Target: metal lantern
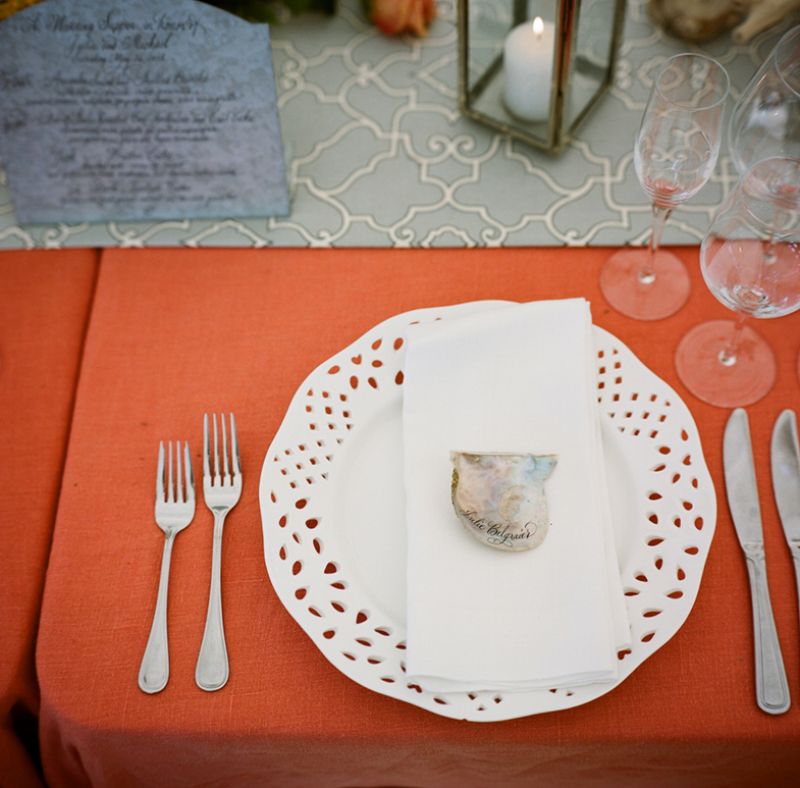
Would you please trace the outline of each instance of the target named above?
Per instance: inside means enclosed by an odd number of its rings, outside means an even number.
[[[459,100],[462,111],[468,116],[552,153],[560,152],[612,82],[617,51],[624,19],[625,0],[459,0]]]

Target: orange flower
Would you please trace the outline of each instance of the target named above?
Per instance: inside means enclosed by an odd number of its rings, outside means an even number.
[[[435,0],[370,0],[370,19],[382,32],[388,35],[395,35],[407,32],[420,36],[425,36],[427,32],[427,26],[436,17],[436,7]]]
[[[0,21],[10,16],[14,13],[21,10],[26,7],[35,4],[41,0],[0,0]]]

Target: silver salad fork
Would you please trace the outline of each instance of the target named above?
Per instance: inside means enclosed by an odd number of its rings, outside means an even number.
[[[155,520],[165,535],[157,600],[152,624],[146,648],[141,663],[137,684],[143,692],[150,694],[159,692],[166,686],[169,676],[169,666],[167,624],[167,606],[169,571],[173,543],[177,533],[190,524],[195,512],[195,492],[188,443],[183,443],[183,465],[181,461],[181,445],[179,440],[175,445],[174,458],[172,441],[168,443],[168,465],[165,478],[165,454],[164,443],[160,442],[158,456],[156,488]]]
[[[229,666],[224,633],[221,594],[221,551],[224,522],[227,514],[239,500],[242,488],[242,481],[234,416],[230,413],[230,458],[228,448],[228,440],[224,415],[220,415],[222,439],[222,466],[220,466],[219,438],[216,414],[212,414],[213,426],[213,468],[209,442],[209,416],[204,414],[203,485],[205,503],[214,516],[211,582],[205,629],[195,671],[195,681],[200,688],[209,691],[217,690],[224,686],[229,677]]]

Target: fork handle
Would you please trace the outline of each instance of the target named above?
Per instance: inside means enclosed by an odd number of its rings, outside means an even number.
[[[227,511],[214,511],[214,521],[211,578],[210,592],[204,633],[196,666],[195,679],[198,686],[202,689],[208,691],[218,690],[226,684],[229,674],[229,667],[223,623],[221,591],[221,555],[223,527]]]
[[[159,586],[156,605],[150,632],[140,667],[138,682],[140,688],[144,693],[152,694],[163,690],[169,679],[169,665],[167,623],[167,603],[170,562],[175,532],[171,532],[166,535],[163,548]]]

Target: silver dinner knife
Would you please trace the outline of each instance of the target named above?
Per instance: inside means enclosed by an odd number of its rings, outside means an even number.
[[[791,410],[784,410],[779,416],[774,426],[771,445],[771,458],[773,489],[786,540],[793,559],[799,599],[800,601],[800,444],[798,437],[796,414]]]
[[[791,706],[788,685],[770,601],[767,579],[761,517],[747,414],[744,409],[735,409],[729,418],[724,432],[723,453],[725,482],[729,507],[739,541],[745,556],[750,582],[755,646],[756,696],[758,707],[768,714],[782,714]]]

